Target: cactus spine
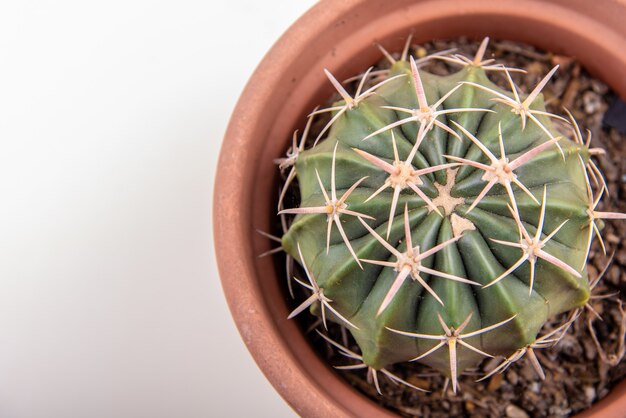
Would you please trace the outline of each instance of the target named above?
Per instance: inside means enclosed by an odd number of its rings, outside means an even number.
[[[556,66],[526,97],[518,92],[506,68],[483,59],[487,44],[486,38],[473,60],[454,54],[436,57],[463,65],[461,70],[445,77],[421,71],[414,59],[406,54],[366,89],[370,71],[364,73],[354,97],[326,70],[326,74],[342,99],[327,109],[315,110],[311,117],[329,111],[332,117],[316,138],[314,147],[303,149],[312,118],[298,144],[296,135],[287,158],[276,161],[288,170],[287,183],[298,179],[301,207],[283,209],[284,189],[279,201],[279,213],[296,215],[282,239],[282,248],[301,265],[308,276],[295,279],[312,293],[292,314],[290,318],[309,308],[313,313],[347,327],[362,351],[359,355],[331,341],[345,355],[360,362],[351,368],[365,367],[375,378],[378,371],[399,383],[409,384],[386,371],[389,365],[416,359],[448,376],[456,392],[458,375],[485,357],[504,356],[500,369],[551,340],[538,336],[545,322],[559,313],[573,310],[571,320],[591,295],[586,265],[590,244],[603,218],[624,218],[622,214],[598,212],[588,172],[595,181],[602,178],[572,117],[573,139],[566,138],[554,128],[552,120],[569,121],[546,111],[541,91],[556,70]],[[510,83],[511,91],[502,90],[489,80],[485,71],[501,71]],[[569,322],[558,330],[565,333]]]

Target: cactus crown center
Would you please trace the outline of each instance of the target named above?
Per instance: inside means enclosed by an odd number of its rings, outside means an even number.
[[[451,195],[451,190],[454,186],[456,182],[456,175],[459,169],[447,169],[447,181],[445,185],[438,183],[434,183],[435,186],[438,192],[438,196],[432,201],[435,206],[444,208],[444,214],[450,216],[453,212],[457,205],[465,203],[465,199],[461,197],[456,198]]]

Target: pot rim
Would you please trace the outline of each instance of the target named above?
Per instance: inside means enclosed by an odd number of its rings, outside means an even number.
[[[473,37],[488,35],[531,43],[553,51],[576,56],[593,74],[605,81],[622,96],[626,98],[626,78],[611,77],[612,74],[626,74],[626,24],[626,0],[472,0],[322,0],[298,20],[270,50],[255,71],[244,90],[233,112],[221,149],[215,183],[213,210],[214,239],[221,281],[233,317],[243,339],[258,365],[275,388],[298,413],[305,416],[397,416],[354,390],[314,353],[295,323],[286,319],[288,311],[276,278],[276,268],[271,260],[256,258],[269,244],[253,233],[255,228],[269,230],[273,199],[266,199],[275,189],[276,170],[271,161],[283,150],[292,130],[302,125],[306,112],[333,92],[321,72],[324,65],[339,77],[351,75],[350,71],[366,68],[380,56],[372,44],[375,40],[392,50],[397,50],[408,33],[412,31],[416,42],[439,37],[452,37],[464,34]],[[609,396],[578,417],[620,416],[625,408],[615,403],[626,391],[626,381],[611,392]]]

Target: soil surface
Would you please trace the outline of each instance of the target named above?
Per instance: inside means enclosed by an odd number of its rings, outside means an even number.
[[[480,382],[475,382],[502,362],[501,358],[484,361],[473,371],[459,377],[459,392],[455,395],[440,374],[418,363],[403,363],[388,370],[409,383],[432,391],[424,394],[403,385],[397,385],[379,372],[380,396],[368,378],[366,369],[349,371],[337,370],[338,374],[358,390],[378,403],[404,416],[437,417],[567,417],[587,408],[604,397],[626,374],[625,348],[626,320],[622,306],[626,296],[626,252],[622,239],[626,236],[626,221],[607,221],[602,232],[608,255],[604,255],[598,240],[594,240],[589,259],[589,278],[594,280],[610,262],[608,269],[592,292],[592,299],[560,341],[554,347],[534,350],[545,373],[545,380],[540,379],[527,356],[516,362],[503,372]],[[596,164],[604,174],[609,191],[596,210],[626,213],[626,148],[623,144],[626,135],[603,125],[604,115],[617,98],[606,84],[591,77],[574,58],[547,53],[523,44],[497,40],[490,43],[485,58],[493,58],[509,67],[524,69],[528,74],[513,73],[512,77],[520,90],[527,94],[557,63],[561,67],[543,91],[548,111],[563,115],[563,106],[570,110],[580,125],[585,139],[587,128],[592,132],[591,148],[603,148],[607,153],[595,157]],[[313,330],[320,323],[310,315],[299,315],[298,320],[319,353],[332,367],[355,363],[341,355]],[[480,43],[461,39],[450,41],[437,41],[423,45],[411,45],[411,52],[417,57],[452,48],[458,52],[472,58]],[[357,352],[358,348],[341,326],[329,323],[328,336]],[[459,67],[434,59],[422,67],[429,72],[442,75],[457,71]],[[297,184],[293,184],[286,198],[285,207],[298,206]],[[294,308],[309,295],[296,288],[293,300],[285,293],[290,305]],[[545,325],[543,334],[566,322],[566,314]],[[511,89],[502,73],[493,73],[491,79],[505,89]],[[311,137],[325,125],[326,120],[320,119],[314,125]],[[379,69],[390,66],[384,60],[379,63]],[[284,257],[278,261],[284,265]],[[570,131],[563,130],[570,137]]]

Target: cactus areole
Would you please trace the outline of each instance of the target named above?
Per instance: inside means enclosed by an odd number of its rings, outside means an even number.
[[[527,353],[535,359],[532,349],[553,343],[564,332],[591,296],[586,264],[591,242],[601,229],[601,219],[624,215],[594,211],[603,189],[602,178],[573,118],[567,113],[556,115],[546,112],[541,89],[557,70],[556,66],[527,96],[518,91],[510,76],[512,70],[484,58],[487,39],[473,59],[450,54],[434,57],[461,65],[459,71],[445,77],[421,71],[419,62],[405,52],[387,71],[364,72],[353,96],[327,70],[326,74],[341,98],[330,107],[314,110],[309,120],[329,112],[331,120],[305,144],[312,124],[306,125],[299,144],[296,135],[286,158],[277,161],[288,179],[284,191],[296,180],[299,185],[300,207],[286,207],[281,194],[278,213],[294,217],[281,240],[282,248],[303,267],[291,285],[304,287],[310,296],[293,311],[290,318],[306,311],[345,327],[356,340],[360,354],[325,337],[345,355],[359,362],[351,368],[367,368],[374,376],[380,371],[397,382],[408,383],[386,371],[389,365],[418,360],[449,377],[456,392],[458,375],[488,356],[505,358],[499,370]],[[546,337],[541,331],[544,324],[556,314],[572,312],[558,332]],[[509,90],[500,89],[487,75],[508,80]]]

